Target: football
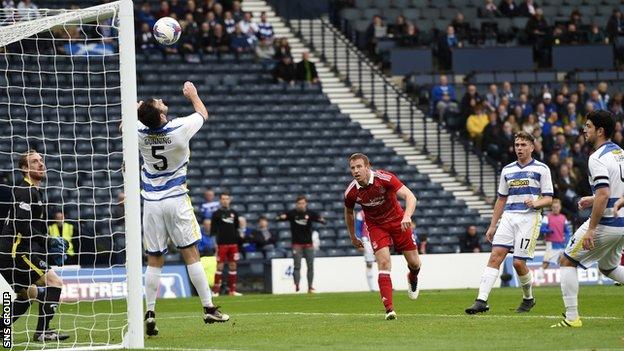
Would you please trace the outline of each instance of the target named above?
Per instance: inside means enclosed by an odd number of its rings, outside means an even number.
[[[154,25],[153,30],[153,34],[156,40],[160,43],[164,45],[171,45],[178,41],[180,37],[181,31],[181,27],[179,23],[173,18],[169,17],[161,17]]]

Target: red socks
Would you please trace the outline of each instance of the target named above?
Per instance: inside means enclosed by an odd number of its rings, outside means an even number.
[[[234,293],[236,291],[237,273],[236,271],[230,271],[228,275],[228,285],[229,291],[230,293]]]
[[[389,271],[379,271],[378,278],[378,282],[381,298],[382,296],[382,301],[387,312],[393,310],[392,293],[393,293],[391,277]]]
[[[216,270],[215,275],[213,288],[213,292],[215,293],[219,293],[220,292],[222,277],[222,272]]]

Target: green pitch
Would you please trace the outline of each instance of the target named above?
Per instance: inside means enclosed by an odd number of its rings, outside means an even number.
[[[580,312],[585,326],[579,329],[550,329],[550,325],[560,320],[563,308],[559,288],[535,288],[537,305],[531,313],[519,315],[513,311],[520,301],[522,292],[518,289],[494,289],[489,302],[491,310],[484,315],[466,316],[462,311],[473,302],[476,290],[422,291],[417,301],[408,300],[406,291],[395,291],[395,308],[399,318],[394,321],[385,321],[378,293],[357,293],[278,295],[248,295],[241,297],[219,297],[214,300],[231,318],[230,323],[206,325],[201,320],[198,298],[157,301],[157,321],[160,332],[158,336],[146,340],[146,347],[165,350],[191,349],[266,350],[439,350],[457,349],[466,350],[534,349],[547,350],[596,349],[624,349],[624,287],[610,286],[582,286],[580,290]],[[116,301],[61,306],[61,327],[72,335],[72,339],[87,343],[90,339],[104,342],[109,337],[115,342],[119,342],[119,326],[123,325],[124,302]],[[81,314],[113,312],[120,314],[110,318],[103,314],[88,318],[72,318],[71,314],[77,312],[78,307]],[[17,332],[14,342],[24,342],[27,335]],[[31,314],[28,321],[30,328],[35,328],[36,318]],[[23,330],[25,321],[21,320],[15,327],[16,331]],[[94,321],[97,331],[89,332]],[[28,348],[41,347],[37,344],[30,344]]]

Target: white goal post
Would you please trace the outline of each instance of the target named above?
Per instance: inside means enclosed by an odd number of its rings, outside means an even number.
[[[98,318],[109,318],[119,325],[118,330],[110,327],[108,337],[75,339],[48,345],[59,349],[88,350],[130,348],[144,348],[142,262],[140,210],[140,166],[136,126],[137,114],[136,103],[137,99],[133,2],[129,0],[122,0],[84,9],[34,9],[25,15],[17,9],[0,9],[0,54],[6,62],[5,68],[0,67],[0,106],[8,112],[8,116],[0,115],[0,127],[10,126],[11,135],[5,130],[0,131],[0,142],[11,145],[11,150],[0,149],[0,156],[10,160],[10,168],[2,167],[0,171],[18,173],[16,159],[23,150],[22,145],[44,147],[39,153],[54,155],[51,150],[58,150],[59,166],[49,165],[48,174],[57,174],[61,185],[48,181],[50,190],[60,194],[59,206],[65,206],[74,201],[63,197],[78,191],[77,214],[76,222],[87,221],[81,212],[80,189],[96,194],[105,194],[106,201],[100,203],[93,194],[93,227],[102,223],[112,228],[112,219],[98,213],[108,205],[109,214],[115,205],[114,192],[125,192],[124,209],[125,215],[122,234],[125,238],[125,261],[118,264],[116,268],[125,269],[127,290],[125,321],[123,313],[115,313],[113,300],[104,304],[111,312],[100,313],[93,302],[76,302],[72,307],[73,315],[63,318],[63,302],[54,323],[74,326],[73,335],[103,333],[108,332],[98,324],[103,322]],[[102,37],[96,47],[103,50],[101,67],[104,72],[90,73],[88,65],[99,57],[92,52],[87,39],[81,49],[85,52],[57,53],[68,62],[67,66],[74,70],[74,56],[78,61],[86,57],[86,71],[57,72],[56,46],[61,39],[54,36],[55,32],[67,33],[71,47],[70,26],[77,26],[80,33],[100,33],[101,28],[117,33],[106,38]],[[80,184],[63,183],[64,177],[80,173],[79,160],[89,159],[89,154],[79,150],[90,146],[92,150],[90,179]],[[121,153],[124,161],[118,170],[123,176],[117,187],[110,181],[110,169],[99,168],[114,164],[110,161]],[[86,87],[64,89],[58,88],[61,78],[68,79],[73,87],[73,75],[86,79]],[[36,49],[9,54],[8,47],[31,38]],[[32,330],[24,333],[16,347],[41,348],[41,344],[32,344]],[[119,69],[107,73],[105,60],[118,57]],[[22,62],[22,84],[13,83],[13,77],[19,78],[21,72],[9,63],[10,59]],[[94,174],[107,171],[108,184],[98,184]],[[76,139],[71,140],[61,136],[62,128],[72,128]],[[38,46],[46,42],[53,47],[54,54],[41,53]],[[73,142],[73,152],[63,154],[61,149],[65,142]],[[13,98],[20,90],[23,97],[23,110]],[[41,134],[31,135],[29,130],[33,124],[40,125]],[[77,323],[79,318],[93,320],[93,327]],[[27,83],[25,76],[39,77],[39,84]],[[110,124],[123,125],[113,136],[110,131]],[[103,142],[108,145],[109,154],[98,154]],[[103,84],[89,92],[91,79]],[[29,94],[38,92],[41,99],[33,101],[28,99]],[[25,126],[25,135],[13,134],[21,125]],[[37,68],[26,67],[26,61],[39,63]],[[107,53],[109,40],[114,41],[112,53]],[[55,94],[57,100],[51,104],[46,96]],[[58,131],[58,135],[46,134],[48,127]],[[40,116],[32,117],[33,109],[41,109]],[[74,158],[76,163],[68,167],[65,160]],[[73,97],[73,107],[62,102]],[[11,138],[22,144],[13,149]],[[83,134],[91,135],[92,140],[80,139]],[[121,111],[121,116],[108,115],[112,111]],[[115,143],[122,144],[120,151],[114,151]],[[111,135],[113,139],[99,139],[101,135]],[[111,247],[110,257],[120,253]],[[116,83],[107,85],[107,79],[115,78]],[[109,161],[102,163],[95,161],[97,157]],[[55,109],[58,115],[53,116],[47,113]],[[109,101],[107,94],[118,97]],[[79,108],[88,117],[78,114]],[[74,114],[73,125],[71,117],[72,109]],[[87,103],[80,102],[84,96]],[[45,33],[39,40],[39,33]],[[79,304],[93,304],[84,307]]]

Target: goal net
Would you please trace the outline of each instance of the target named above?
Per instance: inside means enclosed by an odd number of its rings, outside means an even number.
[[[70,243],[65,264],[52,268],[63,280],[61,302],[50,328],[70,335],[68,340],[45,343],[45,348],[100,349],[127,347],[143,348],[142,325],[142,290],[140,242],[138,156],[136,130],[132,121],[136,120],[136,93],[132,1],[124,0],[82,9],[0,8],[0,173],[4,187],[18,186],[23,178],[18,165],[19,156],[32,148],[42,155],[47,171],[41,188],[50,217],[48,235],[62,236]],[[38,318],[38,302],[34,301],[30,310],[11,326],[11,346],[17,349],[41,349],[43,345],[33,340]],[[3,206],[11,205],[5,198]]]

